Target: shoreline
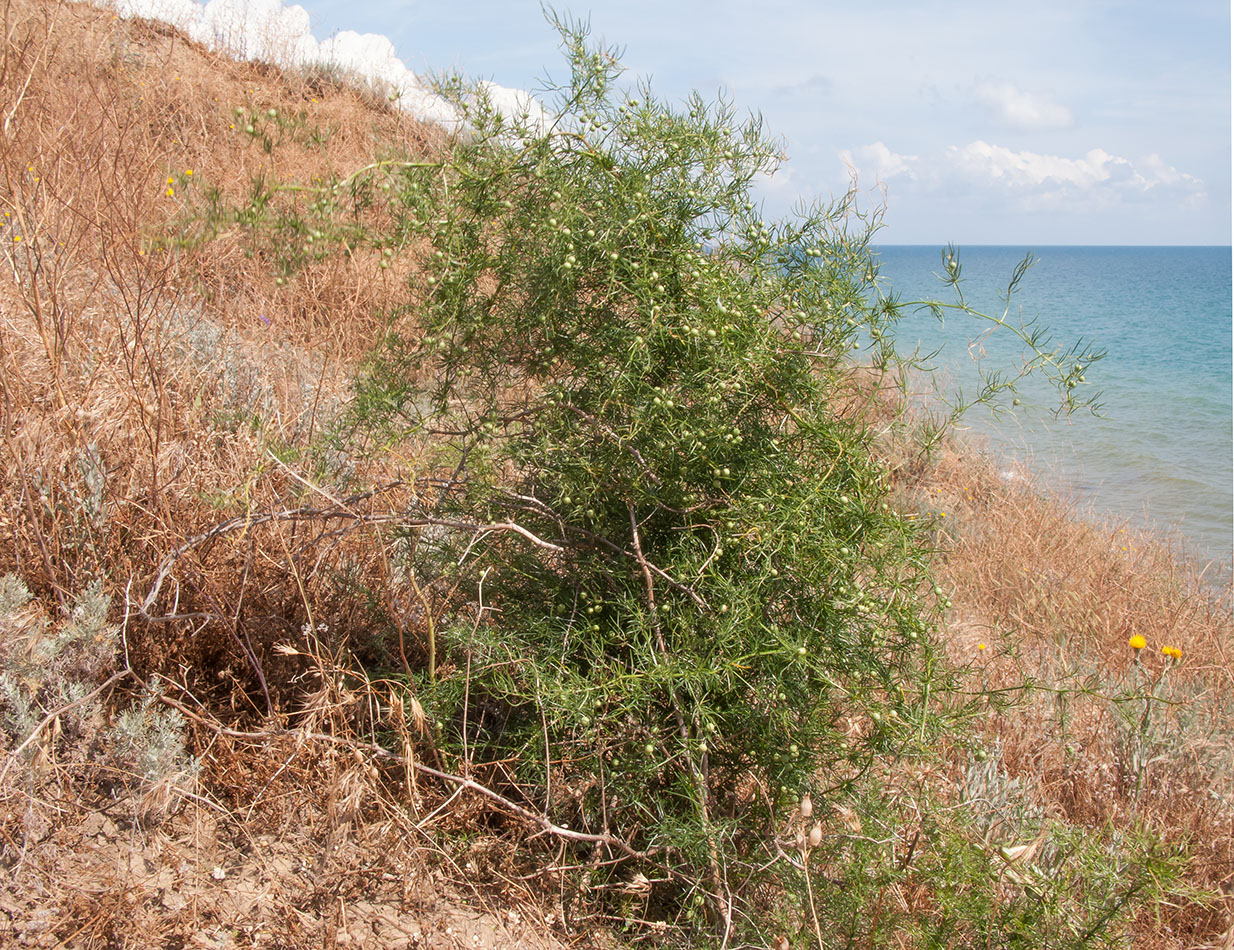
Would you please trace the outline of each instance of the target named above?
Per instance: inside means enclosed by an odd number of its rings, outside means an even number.
[[[1234,577],[1234,532],[1226,538],[1223,552],[1217,525],[1200,523],[1198,529],[1153,513],[1151,496],[1141,496],[1138,509],[1127,505],[1132,493],[1108,486],[1107,479],[1091,473],[1084,461],[1067,452],[1068,445],[1057,446],[1052,458],[1026,440],[1016,443],[991,428],[974,426],[956,433],[970,449],[990,456],[999,462],[1000,476],[1021,477],[1027,471],[1039,490],[1071,508],[1077,517],[1097,526],[1120,526],[1170,549],[1181,559],[1194,564],[1209,563],[1224,577]]]
[[[1180,525],[1161,521],[1147,512],[1133,513],[1117,510],[1102,504],[1101,483],[1085,482],[1082,475],[1067,467],[1067,460],[1057,456],[1051,461],[1046,461],[1026,445],[999,444],[988,431],[970,427],[954,431],[953,435],[960,452],[987,463],[1001,481],[1010,484],[1019,483],[1048,502],[1065,508],[1073,519],[1099,531],[1120,532],[1140,543],[1149,543],[1165,551],[1182,566],[1195,571],[1212,593],[1227,596],[1234,579],[1234,551],[1222,558],[1219,553],[1208,550]]]
[[[1092,363],[1085,385],[1099,392],[1100,415],[1077,414],[1069,420],[1055,418],[1050,408],[1058,404],[1044,386],[1027,380],[1019,394],[1023,406],[998,416],[976,408],[963,420],[967,430],[984,438],[998,453],[1027,463],[1046,485],[1100,518],[1122,521],[1178,541],[1194,556],[1228,562],[1234,558],[1234,484],[1232,415],[1230,257],[1225,247],[1073,246],[1034,249],[1035,261],[1008,306],[1002,303],[1003,282],[1024,253],[1022,247],[976,246],[960,249],[966,299],[991,314],[1002,314],[1030,329],[1037,320],[1059,347],[1081,338],[1106,351],[1105,359]],[[934,375],[945,391],[979,386],[976,359],[1014,372],[1021,350],[1012,334],[985,333],[989,326],[949,317],[944,324],[919,310],[910,310],[899,323],[896,335],[902,350],[936,351]],[[879,249],[884,291],[908,300],[948,298],[951,291],[935,278],[939,258],[924,247],[887,246]]]

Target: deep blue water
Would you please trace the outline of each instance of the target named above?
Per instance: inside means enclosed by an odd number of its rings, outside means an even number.
[[[1047,388],[1034,384],[1026,386],[1015,414],[996,418],[976,409],[965,420],[997,453],[1026,459],[1050,485],[1061,489],[1094,513],[1179,535],[1195,557],[1230,563],[1234,546],[1234,469],[1231,256],[1230,247],[960,247],[958,251],[967,303],[992,316],[1005,310],[1000,297],[1016,263],[1030,250],[1038,260],[1023,278],[1008,317],[1012,320],[1039,319],[1057,345],[1087,339],[1109,354],[1086,371],[1081,393],[1102,392],[1103,416],[1073,415],[1070,420],[1054,418]],[[924,310],[903,320],[896,339],[901,352],[919,342],[925,351],[941,346],[938,377],[971,392],[977,376],[971,354],[983,351],[988,367],[1015,368],[1024,349],[1020,342],[990,334],[977,348],[970,345],[989,325],[950,313],[942,324]],[[944,271],[938,247],[888,246],[879,249],[881,286],[904,300],[926,299],[953,300],[955,294],[935,277]]]

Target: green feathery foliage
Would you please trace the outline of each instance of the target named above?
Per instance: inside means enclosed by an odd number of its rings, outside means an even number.
[[[880,293],[871,239],[879,222],[846,198],[804,208],[793,221],[764,221],[751,196],[758,177],[774,173],[781,156],[756,117],[738,122],[731,106],[692,97],[678,107],[616,86],[622,69],[614,52],[588,46],[583,26],[557,21],[573,72],[546,108],[498,109],[482,85],[442,84],[459,111],[461,135],[445,161],[384,159],[319,189],[256,182],[253,200],[230,219],[274,238],[267,249],[288,277],[299,259],[361,246],[424,257],[408,284],[406,307],[422,330],[390,334],[368,361],[349,414],[333,433],[332,453],[416,434],[429,439],[425,464],[439,473],[427,528],[422,497],[398,551],[418,579],[452,574],[478,592],[468,606],[431,624],[415,689],[435,726],[436,752],[572,834],[579,880],[615,912],[691,932],[765,941],[773,921],[788,931],[872,946],[893,934],[919,934],[922,945],[992,945],[1004,924],[1058,935],[1052,946],[1082,946],[1114,925],[1130,895],[1115,874],[1090,891],[1017,871],[1013,881],[959,815],[926,813],[933,794],[926,782],[902,783],[949,741],[964,745],[945,667],[931,642],[942,592],[931,583],[922,528],[891,505],[889,472],[876,460],[868,415],[850,408],[862,382],[851,354],[869,349],[867,383],[896,377],[904,366],[890,340],[903,305]],[[1055,378],[1067,410],[1080,405],[1074,380],[1098,353],[1045,350],[1042,335],[1019,331],[1030,355],[1023,367]],[[937,913],[909,920],[888,890],[921,884],[927,874]],[[1169,880],[1169,862],[1145,859],[1135,889]],[[944,251],[944,280],[959,291],[959,263]],[[995,400],[1014,380],[993,379],[979,398]],[[958,295],[953,308],[987,321]]]

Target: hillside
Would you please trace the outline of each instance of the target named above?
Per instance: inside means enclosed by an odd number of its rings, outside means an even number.
[[[533,292],[490,314],[525,324],[473,321],[474,340],[503,339],[499,360],[453,342],[458,312],[440,309],[444,231],[475,238],[458,271],[494,247],[501,202],[465,204],[465,173],[438,204],[412,204],[420,169],[470,168],[446,133],[396,113],[383,93],[325,66],[289,71],[217,57],[166,26],[79,4],[6,0],[0,141],[2,453],[0,579],[0,801],[0,935],[19,946],[786,946],[823,942],[820,914],[855,946],[1030,945],[1040,925],[1059,946],[1234,947],[1234,723],[1230,604],[1159,540],[1077,519],[1065,504],[953,442],[925,452],[917,423],[871,373],[838,368],[831,388],[814,393],[792,370],[790,312],[766,321],[699,309],[694,329],[776,359],[742,362],[751,403],[827,406],[817,425],[783,430],[826,461],[811,432],[872,454],[810,469],[843,479],[826,495],[774,484],[776,503],[829,513],[858,497],[845,519],[868,540],[853,558],[813,518],[777,526],[801,545],[772,546],[753,502],[727,525],[724,548],[768,555],[769,575],[722,571],[722,552],[675,546],[677,526],[638,521],[618,575],[604,549],[606,519],[637,521],[613,492],[563,499],[517,523],[498,508],[507,475],[528,459],[566,459],[555,479],[601,479],[610,456],[593,418],[544,432],[546,451],[503,457],[496,437],[456,453],[450,422],[521,438],[512,404],[558,419],[536,381],[573,382],[546,359],[599,357],[612,342],[612,310],[549,353],[534,352]],[[879,598],[843,614],[852,645],[819,654],[798,703],[766,692],[792,665],[685,649],[740,638],[737,616],[788,626],[756,597],[800,579],[797,603],[828,612],[839,597],[808,598],[838,571]],[[662,594],[644,627],[654,662],[640,667],[638,636],[516,675],[556,635],[535,599],[574,570],[585,573],[589,618],[616,609],[642,617],[641,584]],[[662,506],[677,513],[733,500],[727,467],[694,471],[692,459],[666,454],[663,470],[697,487]],[[655,496],[661,482],[636,446],[637,421],[618,441],[615,491]],[[829,718],[792,719],[840,670],[845,677]],[[813,772],[782,762],[781,727],[820,757]],[[661,661],[706,698],[690,723],[685,699],[654,670]],[[634,750],[588,752],[607,716]],[[828,300],[844,302],[848,247],[837,243]],[[639,538],[675,555],[696,583],[671,579]],[[675,365],[685,377],[706,353],[673,337]],[[729,410],[662,392],[708,424]],[[861,666],[894,627],[886,673]],[[577,701],[584,673],[605,697],[584,710]],[[740,268],[703,276],[745,293]],[[759,478],[753,425],[739,459]],[[483,413],[478,382],[492,377],[493,406]],[[725,618],[697,618],[722,592]],[[478,299],[505,283],[477,274]],[[529,177],[504,192],[507,202],[536,187]],[[829,561],[793,561],[813,543]],[[560,523],[562,539],[526,528]]]

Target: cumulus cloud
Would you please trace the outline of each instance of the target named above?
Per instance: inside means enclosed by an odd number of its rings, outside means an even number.
[[[190,29],[196,38],[213,48],[241,58],[269,61],[283,65],[302,63],[318,54],[318,45],[310,31],[309,13],[297,4],[286,8],[279,0],[211,0],[204,5],[199,21]]]
[[[1010,83],[988,81],[979,84],[976,90],[976,99],[985,106],[990,117],[995,121],[1013,128],[1025,130],[1045,130],[1071,127],[1075,121],[1071,110],[1047,96],[1028,92]]]
[[[1146,193],[1157,189],[1169,187],[1195,193],[1202,192],[1203,184],[1199,179],[1179,171],[1154,154],[1136,163],[1098,148],[1076,158],[1014,150],[978,140],[961,147],[948,147],[947,156],[956,167],[974,177],[1001,183],[1012,189],[1052,189],[1071,187],[1087,190],[1102,188],[1131,193]]]
[[[884,183],[898,176],[916,177],[914,167],[919,160],[916,155],[904,155],[893,152],[882,140],[850,150],[844,150],[839,153],[839,157],[851,174],[859,178],[872,179]]]
[[[120,17],[140,17],[168,23],[186,32],[201,16],[201,5],[191,0],[115,0],[110,5]]]
[[[291,65],[310,60],[317,54],[318,46],[309,29],[309,15],[303,7],[296,5],[284,7],[279,0],[210,0],[204,4],[188,0],[114,0],[112,6],[120,16],[136,16],[168,23],[182,30],[195,40],[215,50],[246,59],[258,59],[284,65]]]
[[[203,4],[188,0],[112,0],[112,6],[119,15],[141,17],[169,23],[209,48],[238,58],[270,62],[284,67],[317,64],[338,66],[386,89],[399,107],[420,120],[457,129],[460,120],[454,108],[434,93],[397,56],[392,42],[385,36],[344,31],[320,43],[312,36],[308,11],[298,5],[284,6],[281,0],[210,0]],[[519,114],[529,110],[533,116],[543,117],[543,110],[530,94],[486,82],[487,93],[497,108]]]
[[[475,84],[492,107],[504,115],[516,120],[526,120],[528,127],[541,132],[547,131],[552,124],[552,116],[533,95],[523,90],[504,87],[487,80],[481,80]]]

